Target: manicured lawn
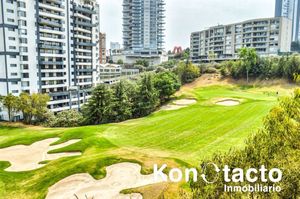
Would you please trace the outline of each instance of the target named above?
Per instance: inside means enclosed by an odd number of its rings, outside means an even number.
[[[258,88],[231,86],[209,86],[195,89],[186,94],[197,99],[198,103],[179,110],[169,111],[159,111],[147,117],[122,123],[66,129],[45,129],[37,127],[27,128],[0,126],[0,148],[20,144],[31,144],[36,141],[52,137],[60,137],[62,142],[71,139],[81,138],[81,142],[55,151],[80,151],[84,154],[79,157],[69,157],[49,162],[45,167],[29,172],[8,172],[2,171],[10,164],[7,162],[0,162],[0,198],[44,198],[49,187],[58,181],[72,174],[87,172],[99,179],[105,176],[105,166],[125,161],[138,162],[142,165],[145,173],[150,171],[154,163],[184,166],[189,164],[196,166],[200,160],[218,151],[226,151],[232,147],[242,147],[245,140],[251,133],[255,133],[262,124],[262,119],[277,102],[276,90],[269,88]],[[243,102],[238,106],[226,107],[216,105],[212,102],[219,98],[234,98],[239,99]]]

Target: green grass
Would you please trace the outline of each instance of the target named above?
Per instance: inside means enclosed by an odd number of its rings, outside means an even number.
[[[54,152],[71,151],[80,151],[84,154],[79,157],[69,157],[51,161],[44,167],[37,170],[26,172],[7,172],[3,170],[9,166],[9,162],[0,162],[0,198],[44,198],[49,187],[58,181],[70,175],[77,173],[87,172],[99,179],[105,177],[105,166],[127,161],[140,163],[143,167],[143,174],[151,171],[152,164],[166,162],[183,166],[190,165],[196,166],[201,159],[208,157],[219,151],[223,152],[228,150],[232,147],[243,147],[245,139],[251,134],[256,132],[261,127],[263,118],[277,102],[277,97],[271,88],[257,89],[252,87],[224,86],[213,86],[195,89],[189,94],[198,100],[198,103],[182,109],[173,111],[159,111],[147,117],[116,124],[112,124],[65,129],[24,128],[0,126],[0,148],[20,144],[28,145],[40,140],[52,137],[61,137],[57,144],[71,139],[82,138],[80,142],[64,148]],[[219,98],[237,98],[243,102],[238,106],[226,107],[215,105],[213,101]]]

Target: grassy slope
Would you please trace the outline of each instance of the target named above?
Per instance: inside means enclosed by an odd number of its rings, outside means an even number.
[[[59,142],[82,137],[82,141],[57,151],[82,151],[83,155],[79,157],[62,158],[51,162],[44,167],[34,171],[13,173],[2,171],[10,164],[6,162],[0,162],[0,198],[44,198],[47,192],[47,188],[59,180],[76,173],[87,172],[99,179],[105,176],[105,166],[124,161],[140,162],[147,173],[154,163],[166,163],[173,165],[197,164],[199,160],[217,151],[224,151],[234,146],[242,147],[244,139],[261,125],[262,118],[276,102],[276,96],[272,88],[265,88],[261,89],[227,86],[210,86],[192,90],[185,94],[197,98],[198,103],[189,107],[174,111],[163,111],[157,112],[145,118],[114,124],[66,129],[23,128],[0,126],[0,148],[18,144],[30,144],[36,141],[51,137],[60,137]],[[224,97],[240,98],[244,102],[239,106],[229,107],[216,106],[211,102],[215,99]]]

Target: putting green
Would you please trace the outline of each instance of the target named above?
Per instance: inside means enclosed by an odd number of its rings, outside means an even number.
[[[105,177],[105,167],[120,162],[138,162],[142,164],[144,173],[149,171],[154,163],[166,163],[184,165],[188,164],[197,165],[201,159],[209,156],[218,151],[226,151],[232,147],[242,147],[246,137],[257,131],[262,124],[262,119],[277,102],[276,90],[271,88],[257,88],[233,86],[210,86],[194,89],[184,94],[182,98],[188,96],[197,99],[197,103],[178,110],[168,111],[159,111],[147,117],[116,124],[112,124],[65,129],[50,129],[35,127],[22,127],[0,126],[0,148],[23,144],[28,145],[44,139],[58,137],[62,138],[56,143],[62,143],[71,139],[82,139],[81,141],[65,148],[57,149],[51,152],[82,152],[82,156],[62,158],[48,162],[45,167],[33,171],[23,172],[7,172],[3,170],[9,166],[9,162],[0,162],[0,198],[45,198],[48,188],[60,180],[76,173],[90,173],[94,178],[99,179]],[[215,99],[229,98],[241,100],[241,105],[228,107],[215,105]]]

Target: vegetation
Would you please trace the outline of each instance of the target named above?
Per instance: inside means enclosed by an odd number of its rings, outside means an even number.
[[[177,76],[174,73],[166,71],[165,72],[161,72],[156,75],[155,78],[154,82],[154,86],[158,92],[159,98],[160,98],[160,102],[163,103],[169,100],[172,95],[177,91],[179,90],[180,86],[179,80]]]
[[[180,79],[182,84],[190,83],[194,81],[194,80],[200,76],[200,71],[198,67],[191,63],[192,62],[186,61],[188,62],[180,62],[176,68],[175,70],[178,75]]]
[[[142,77],[142,78],[138,87],[136,95],[133,99],[134,99],[133,114],[136,117],[142,117],[148,115],[155,110],[159,103],[158,92],[155,88],[154,86],[153,77],[151,74],[147,74]]]
[[[122,65],[124,64],[124,61],[121,59],[120,58],[117,62],[117,64]]]
[[[258,56],[255,49],[253,48],[243,48],[239,50],[239,57],[242,61],[242,67],[246,69],[246,74],[247,82],[249,82],[249,70],[255,66],[257,62],[257,58]]]
[[[12,121],[14,117],[14,116],[19,110],[18,97],[15,96],[11,94],[6,95],[8,96],[3,97],[2,102],[3,105],[7,110],[9,118],[9,121]]]
[[[162,111],[156,112],[146,117],[120,123],[62,129],[21,127],[0,126],[0,148],[21,144],[28,145],[40,140],[52,137],[60,137],[59,143],[72,139],[82,139],[81,141],[73,145],[58,150],[55,152],[81,151],[83,156],[63,158],[49,162],[44,168],[26,172],[7,172],[3,170],[9,166],[9,162],[0,162],[0,198],[10,199],[14,198],[39,199],[45,198],[48,188],[60,180],[73,174],[80,173],[90,173],[96,180],[105,177],[105,167],[120,162],[139,162],[143,168],[143,172],[150,172],[154,164],[166,163],[170,166],[183,167],[187,165],[197,166],[202,159],[211,157],[216,151],[225,152],[233,146],[243,149],[245,138],[261,126],[261,120],[277,102],[277,94],[278,88],[268,87],[251,87],[228,85],[230,86],[215,86],[196,88],[185,92],[182,97],[189,96],[197,99],[197,104],[175,111]],[[243,101],[241,105],[233,107],[226,107],[215,105],[214,101],[220,97],[237,98]],[[280,90],[280,94],[284,94],[284,90]],[[177,189],[171,189],[172,193]]]
[[[227,165],[237,168],[241,168],[246,169],[255,167],[260,167],[260,165],[264,165],[269,168],[280,168],[285,173],[282,181],[276,184],[282,188],[282,192],[263,193],[265,192],[249,193],[248,196],[252,198],[296,198],[299,196],[300,186],[300,133],[300,89],[296,89],[293,97],[285,97],[280,100],[279,105],[273,108],[264,120],[264,127],[260,132],[249,138],[245,148],[241,150],[232,150],[224,154],[220,154],[215,155],[210,159],[204,162],[212,162],[216,164],[221,168]],[[227,186],[238,186],[237,184],[224,182],[224,177],[222,172],[217,183],[207,184],[200,179],[195,183],[190,183],[193,194],[193,198],[243,198],[241,197],[248,193],[241,193],[237,192],[228,194],[228,193],[221,191],[226,183]],[[257,183],[267,186],[272,186],[271,182],[267,183],[259,179]],[[242,182],[238,184],[240,187],[246,185],[250,182]]]
[[[70,110],[68,110],[60,112],[55,116],[47,116],[48,118],[46,125],[50,126],[51,127],[73,127],[80,126],[83,122],[84,119],[81,113],[76,110],[72,109]]]
[[[150,63],[149,65],[149,61],[142,59],[138,60],[135,62],[135,65],[140,65],[146,68],[149,67]]]
[[[94,89],[90,98],[87,103],[83,108],[83,112],[84,118],[87,124],[93,124],[95,125],[109,122],[110,118],[110,116],[112,113],[112,106],[113,92],[109,86],[102,84],[101,84],[94,88]]]
[[[21,112],[24,118],[24,122],[27,124],[34,124],[32,123],[38,124],[43,122],[46,120],[45,116],[48,109],[47,108],[47,104],[50,99],[50,97],[46,94],[34,94],[30,95],[27,93],[21,93],[18,97],[11,94],[10,94],[6,96],[2,97],[2,103],[5,108],[6,108],[8,113],[9,119],[11,121],[13,120],[15,115],[19,112]]]
[[[83,109],[83,114],[86,124],[100,124],[112,122],[120,122],[128,119],[142,117],[148,115],[157,109],[158,105],[165,102],[179,89],[180,85],[178,79],[174,73],[165,71],[164,72],[154,73],[146,73],[135,83],[130,83],[126,81],[122,81],[111,87],[107,85],[100,85],[95,88],[90,99]]]
[[[277,57],[258,57],[253,49],[243,48],[240,52],[240,57],[243,59],[236,61],[230,61],[222,62],[220,71],[223,76],[231,76],[234,78],[260,78],[264,79],[277,78],[284,78],[293,82],[295,75],[300,74],[300,56],[296,55]]]

